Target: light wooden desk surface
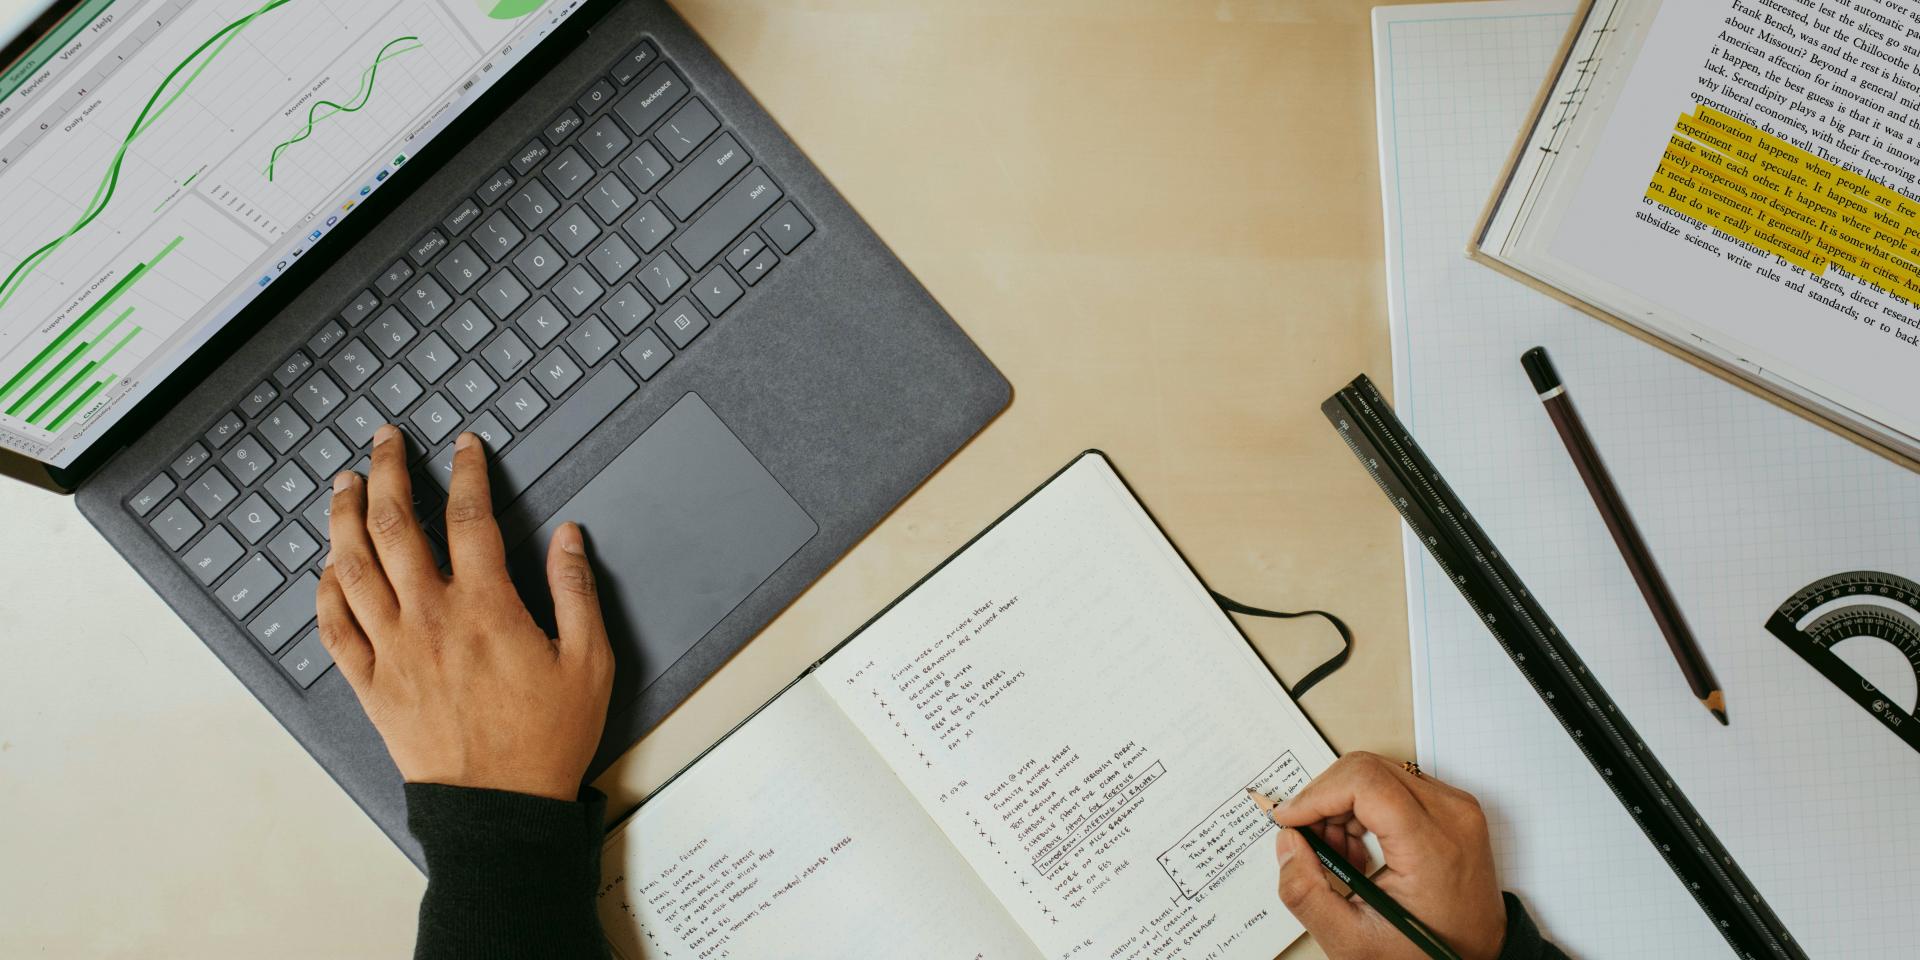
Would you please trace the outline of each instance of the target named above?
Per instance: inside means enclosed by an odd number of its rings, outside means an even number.
[[[599,782],[624,809],[1076,452],[1103,447],[1213,587],[1249,602],[1280,608],[1323,607],[1346,617],[1359,635],[1353,662],[1302,702],[1336,747],[1411,756],[1412,731],[1398,522],[1318,412],[1319,402],[1359,371],[1390,380],[1368,6],[1358,0],[682,0],[681,11],[1016,385],[1013,406]],[[79,516],[70,503],[11,483],[0,490],[0,882],[0,957],[400,957],[410,955],[421,876]],[[1317,621],[1247,627],[1282,677],[1297,678],[1337,642]],[[1288,958],[1320,956],[1302,944]]]

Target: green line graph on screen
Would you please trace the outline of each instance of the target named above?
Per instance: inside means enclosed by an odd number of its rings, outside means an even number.
[[[42,50],[51,65],[31,85],[0,94],[0,324],[0,448],[57,463],[70,462],[110,423],[251,306],[342,220],[363,210],[370,191],[395,183],[394,170],[420,153],[506,69],[549,36],[580,5],[572,0],[116,0],[88,0],[97,13],[75,37]]]
[[[270,182],[274,179],[275,169],[282,152],[312,136],[316,123],[334,117],[357,112],[368,105],[373,95],[379,68],[382,63],[423,47],[419,37],[410,35],[393,39],[384,44],[361,75],[360,84],[354,96],[345,104],[325,99],[318,100],[308,108],[306,122],[300,132],[273,147],[264,174]]]
[[[71,226],[27,255],[0,280],[0,311],[4,308],[46,258],[99,217],[113,199],[127,152],[134,142],[153,127],[233,41],[255,20],[293,0],[268,0],[251,12],[228,23],[203,41],[173,67],[154,89],[116,150],[91,198],[84,205],[82,214]],[[175,84],[184,72],[186,78]]]

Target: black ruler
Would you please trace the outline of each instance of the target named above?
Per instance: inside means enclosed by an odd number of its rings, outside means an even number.
[[[1841,641],[1863,637],[1879,639],[1897,648],[1913,668],[1920,685],[1920,585],[1900,576],[1870,571],[1856,571],[1824,578],[1801,589],[1769,617],[1766,628],[1909,746],[1920,752],[1920,704],[1911,709],[1900,706],[1831,651]]]
[[[1322,404],[1322,409],[1416,535],[1682,883],[1740,958],[1806,958],[1805,954],[1627,720],[1428,459],[1368,378],[1363,375]],[[1632,917],[1616,917],[1612,922],[1633,923]]]

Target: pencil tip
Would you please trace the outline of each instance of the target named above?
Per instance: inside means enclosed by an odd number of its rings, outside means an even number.
[[[1717,689],[1710,692],[1708,696],[1702,699],[1702,703],[1708,708],[1723,726],[1729,725],[1726,709],[1725,698],[1723,691]]]

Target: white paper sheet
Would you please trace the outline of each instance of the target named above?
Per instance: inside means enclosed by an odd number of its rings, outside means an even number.
[[[1397,412],[1812,957],[1904,956],[1919,926],[1909,906],[1920,892],[1911,864],[1920,860],[1920,757],[1763,630],[1766,615],[1797,589],[1823,576],[1863,568],[1920,578],[1920,477],[1464,257],[1468,237],[1571,19],[1572,0],[1528,0],[1376,9],[1375,44]],[[1503,882],[1528,902],[1550,935],[1577,957],[1724,956],[1727,947],[1417,542],[1405,542],[1420,760],[1483,798],[1492,819]],[[1732,727],[1720,728],[1690,694],[1626,568],[1517,360],[1532,345],[1546,345],[1726,692]],[[1898,662],[1887,683],[1913,688]]]

